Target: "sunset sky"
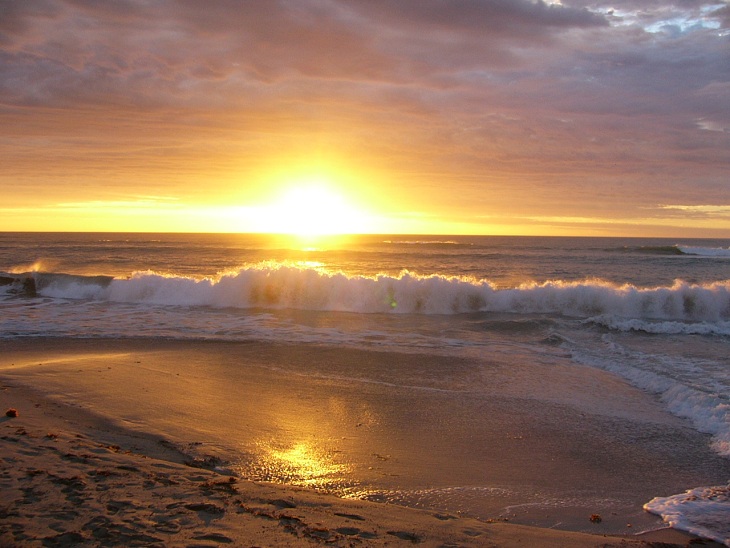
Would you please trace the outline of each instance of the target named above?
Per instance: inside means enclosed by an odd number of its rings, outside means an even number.
[[[730,237],[730,3],[726,0],[569,0],[549,2],[526,0],[180,0],[0,0],[0,230],[245,232],[298,230],[292,224],[326,223],[333,231],[403,233],[675,236]]]

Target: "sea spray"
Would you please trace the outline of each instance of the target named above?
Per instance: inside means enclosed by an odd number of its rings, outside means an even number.
[[[136,272],[129,278],[87,277],[43,274],[38,277],[37,286],[42,295],[55,298],[90,299],[157,305],[290,309],[368,313],[449,314],[477,312],[540,313],[561,314],[574,317],[609,317],[626,319],[701,322],[730,322],[730,280],[694,285],[677,279],[672,286],[641,288],[628,284],[619,285],[598,279],[579,281],[555,281],[525,283],[510,289],[499,289],[492,282],[463,276],[419,275],[404,270],[398,275],[362,276],[285,264],[267,262],[224,274],[216,278],[195,278],[149,272]]]

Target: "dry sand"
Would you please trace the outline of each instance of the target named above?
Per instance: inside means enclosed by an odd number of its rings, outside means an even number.
[[[426,546],[529,546],[544,547],[718,546],[669,529],[638,538],[616,537],[535,528],[500,522],[490,523],[465,517],[392,505],[342,499],[299,488],[246,481],[208,468],[209,462],[197,461],[155,436],[120,427],[84,408],[66,404],[28,386],[0,377],[0,407],[17,409],[18,416],[0,418],[0,546],[294,546],[316,544],[336,546],[393,546],[419,544]],[[38,351],[37,344],[25,342],[6,345],[7,352]],[[14,354],[5,353],[4,364],[12,363]]]

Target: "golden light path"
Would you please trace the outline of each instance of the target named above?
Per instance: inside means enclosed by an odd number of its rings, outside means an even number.
[[[306,441],[299,441],[285,447],[277,447],[269,443],[261,442],[257,444],[260,452],[258,463],[254,468],[253,474],[261,480],[322,489],[334,489],[347,483],[347,474],[350,468],[345,464],[337,462],[333,453]]]

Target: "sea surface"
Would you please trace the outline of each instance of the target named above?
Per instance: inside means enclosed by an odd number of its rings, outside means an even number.
[[[667,410],[707,436],[714,453],[730,459],[730,240],[441,236],[358,236],[308,240],[284,236],[224,234],[152,234],[2,233],[0,237],[0,317],[0,339],[39,337],[131,338],[319,344],[356,349],[390,350],[411,354],[454,356],[479,354],[532,356],[546,364],[551,358],[607,372],[652,395]],[[730,485],[692,485],[689,492],[647,501],[646,509],[663,517],[675,526],[728,544],[730,537]],[[33,278],[33,288],[22,285],[23,278]]]

